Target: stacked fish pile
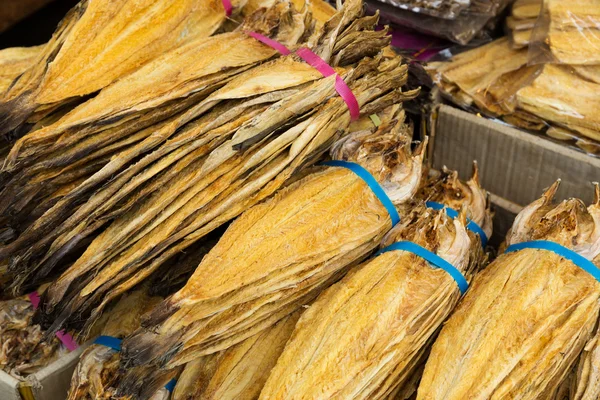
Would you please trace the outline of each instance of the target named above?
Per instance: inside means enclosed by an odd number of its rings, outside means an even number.
[[[507,17],[506,25],[510,33],[510,37],[512,42],[513,48],[518,49],[528,46],[530,42],[537,19],[540,14],[542,6],[542,0],[517,0],[513,5],[511,11],[511,15]]]
[[[553,138],[571,142],[590,154],[600,154],[600,120],[596,111],[600,105],[600,78],[598,66],[590,65],[564,65],[551,63],[529,65],[530,56],[528,47],[515,49],[508,37],[504,37],[486,45],[457,55],[447,62],[431,63],[429,67],[433,79],[441,90],[457,104],[468,109],[476,108],[488,116],[500,118],[509,123],[529,130],[544,132]]]

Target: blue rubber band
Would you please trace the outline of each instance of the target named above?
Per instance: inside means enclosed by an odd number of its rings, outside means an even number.
[[[534,241],[519,243],[511,245],[506,249],[505,253],[509,253],[519,251],[525,249],[537,249],[550,251],[566,259],[571,261],[582,269],[587,272],[600,282],[600,269],[592,262],[574,251],[554,242],[541,240]]]
[[[468,223],[465,227],[480,236],[482,247],[486,246],[489,239],[483,229],[476,223],[472,219],[467,219]],[[435,210],[441,210],[445,209],[448,216],[452,218],[457,218],[459,214],[457,211],[441,203],[430,201],[426,202],[426,206]]]
[[[321,164],[336,167],[341,167],[349,169],[362,179],[370,188],[387,210],[390,216],[393,226],[400,222],[400,217],[393,203],[384,190],[373,176],[363,167],[356,163],[338,160],[327,161]]]
[[[165,385],[165,389],[170,393],[172,393],[176,385],[177,380],[176,379],[172,379]]]
[[[98,344],[107,347],[112,348],[112,349],[117,351],[121,351],[121,347],[122,339],[110,336],[100,336],[95,339],[94,344]]]
[[[376,253],[376,256],[386,252],[397,250],[409,252],[414,254],[424,259],[434,266],[442,269],[445,271],[455,280],[462,295],[468,290],[469,285],[466,279],[460,271],[448,262],[439,256],[423,247],[415,243],[407,241],[403,241],[394,243]]]

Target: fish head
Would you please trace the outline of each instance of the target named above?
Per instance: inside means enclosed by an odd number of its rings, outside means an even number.
[[[489,238],[492,233],[492,218],[491,205],[489,199],[489,194],[479,183],[477,162],[474,162],[472,178],[465,182],[459,179],[457,171],[450,170],[445,167],[438,173],[424,180],[423,185],[419,192],[419,198],[428,201],[438,202],[456,210],[465,209],[468,217],[482,228]]]
[[[347,134],[335,143],[330,153],[333,159],[351,161],[359,164],[370,172],[379,183],[393,203],[398,206],[404,203],[413,197],[417,190],[421,179],[423,162],[427,140],[419,144],[415,150],[411,152],[411,138],[407,136],[403,120],[393,119],[384,122],[374,131],[363,131]]]
[[[465,208],[461,209],[458,218],[454,219],[447,215],[446,210],[432,210],[421,203],[405,216],[402,221],[391,230],[384,238],[381,246],[386,247],[395,242],[408,241],[415,243],[433,252],[456,267],[466,267],[469,261],[471,252],[471,239],[466,229],[467,214]]]

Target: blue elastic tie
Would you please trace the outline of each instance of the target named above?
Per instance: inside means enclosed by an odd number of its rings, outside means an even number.
[[[112,349],[117,351],[121,351],[121,346],[122,340],[118,338],[110,336],[99,336],[99,337],[95,339],[94,344],[98,344],[107,347],[112,348]]]
[[[511,245],[506,249],[505,253],[509,253],[519,251],[525,249],[537,249],[550,251],[564,258],[569,260],[591,275],[598,281],[600,281],[600,269],[592,262],[574,251],[554,242],[541,240],[534,241],[519,243]]]
[[[462,295],[468,290],[469,285],[466,279],[459,270],[438,255],[415,243],[407,241],[403,241],[394,243],[376,253],[375,257],[386,252],[397,250],[409,252],[414,254],[424,259],[434,266],[442,269],[448,273],[456,282]]]
[[[176,379],[172,379],[165,385],[165,389],[169,392],[172,393],[175,387],[177,381]]]
[[[349,169],[362,179],[371,189],[376,196],[385,207],[389,213],[393,226],[400,222],[400,217],[393,203],[384,190],[373,176],[363,167],[356,163],[338,160],[334,160],[321,163],[324,165],[336,167],[341,167]]]
[[[482,247],[486,246],[489,239],[483,229],[476,223],[472,219],[467,219],[468,223],[465,227],[480,236]],[[426,202],[426,206],[435,210],[441,210],[446,209],[446,214],[452,218],[457,218],[459,214],[457,211],[441,203],[430,201]]]

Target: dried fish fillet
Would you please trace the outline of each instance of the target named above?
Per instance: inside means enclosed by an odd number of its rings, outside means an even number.
[[[251,400],[258,399],[262,389],[293,331],[302,311],[299,310],[281,320],[276,324],[232,347],[217,356],[218,360],[213,373],[204,390],[196,392],[191,396],[185,398],[204,400],[235,400],[240,399]]]
[[[219,242],[202,261],[185,287],[167,300],[161,307],[151,314],[145,324],[150,330],[140,332],[125,342],[125,350],[135,363],[163,362],[179,353],[168,365],[175,365],[230,346],[271,325],[307,302],[302,298],[317,293],[346,271],[346,267],[366,256],[391,226],[390,215],[363,180],[352,172],[342,168],[328,168],[294,183],[271,199],[247,211],[231,225]],[[403,123],[381,125],[377,133],[363,132],[349,135],[332,148],[333,158],[359,162],[379,179],[393,201],[399,206],[412,197],[420,180],[423,145],[412,156]],[[220,268],[214,268],[216,259]]]
[[[591,139],[600,140],[600,120],[597,116],[596,110],[600,107],[600,98],[597,94],[600,90],[600,85],[580,78],[567,67],[548,64],[544,66],[542,73],[534,80],[532,84],[518,91],[517,95],[520,107],[524,110],[543,119],[563,125],[584,135],[590,135]]]
[[[537,18],[541,11],[542,7],[542,0],[518,0],[513,4],[511,12],[514,17],[521,20],[526,19]]]
[[[38,107],[63,102],[68,99],[96,92],[139,68],[158,55],[194,38],[211,36],[226,19],[222,2],[215,0],[198,1],[192,0],[163,1],[143,0],[119,0],[115,1],[97,0],[82,0],[64,19],[46,49],[27,72],[21,76],[4,96],[1,107],[2,133],[6,132],[16,127]]]
[[[599,341],[600,337],[600,330],[596,329],[596,333],[588,342],[585,346],[580,358],[573,380],[572,386],[574,389],[570,398],[572,400],[590,400],[600,398],[600,345]]]
[[[418,392],[418,399],[503,399],[510,398],[529,399],[552,398],[576,362],[587,341],[592,337],[599,311],[600,283],[578,266],[552,252],[533,249],[526,249],[501,255],[477,276],[465,297],[443,328],[431,351]],[[571,199],[554,206],[552,200],[558,186],[558,182],[546,192],[543,197],[526,207],[517,217],[506,239],[506,245],[535,240],[550,240],[569,248],[598,265],[600,245],[600,188],[596,187],[596,202],[587,208],[580,200]]]
[[[331,399],[385,399],[420,377],[417,367],[436,332],[460,299],[460,293],[455,282],[445,271],[435,268],[414,254],[402,251],[393,251],[381,254],[354,269],[341,281],[322,293],[303,315],[261,394],[263,399],[303,399],[308,398]],[[456,173],[446,172],[440,176],[431,178],[423,189],[423,194],[431,201],[451,200],[451,206],[463,209],[462,219],[452,221],[445,213],[418,206],[385,237],[382,248],[397,241],[412,241],[433,251],[456,267],[469,279],[478,270],[483,260],[480,240],[465,230],[466,210],[491,234],[491,217],[485,191],[480,188],[476,176],[467,184],[458,181]]]
[[[0,51],[0,93],[5,92],[17,77],[30,67],[38,54],[42,51],[43,45],[42,46],[7,48]]]

